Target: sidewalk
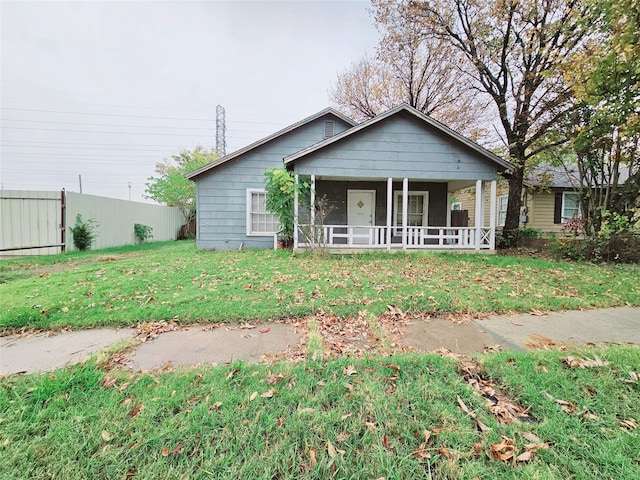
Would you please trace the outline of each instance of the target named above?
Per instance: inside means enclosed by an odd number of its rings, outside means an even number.
[[[403,330],[400,343],[421,351],[433,351],[442,346],[456,353],[478,353],[490,346],[500,345],[505,350],[551,347],[566,344],[640,343],[640,307],[623,307],[585,311],[551,312],[543,317],[526,314],[511,316],[494,316],[466,324],[458,324],[438,318],[427,321],[414,321]],[[129,357],[131,367],[136,370],[151,370],[169,365],[174,367],[199,364],[216,364],[234,361],[258,362],[264,354],[281,352],[306,340],[292,325],[273,323],[249,330],[230,325],[212,329],[197,324],[182,330],[167,332],[134,347]],[[75,363],[115,343],[135,339],[135,329],[97,329],[54,334],[48,333],[36,334],[23,338],[14,335],[0,338],[0,375],[51,371],[70,363]]]

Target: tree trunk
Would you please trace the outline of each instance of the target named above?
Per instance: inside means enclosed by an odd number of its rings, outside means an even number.
[[[509,188],[507,208],[505,223],[503,230],[503,237],[505,246],[511,245],[515,239],[519,227],[520,213],[522,201],[522,193],[524,177],[524,166],[526,161],[524,148],[515,145],[510,148],[510,159],[515,167],[509,178]]]

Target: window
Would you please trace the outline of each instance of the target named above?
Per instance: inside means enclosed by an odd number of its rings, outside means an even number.
[[[572,192],[563,192],[562,197],[562,223],[565,223],[573,219],[580,218],[581,214],[579,204],[579,197],[578,193]]]
[[[428,192],[424,191],[408,191],[407,219],[407,226],[427,226],[428,212]],[[402,212],[403,214],[403,198],[402,191],[396,191],[394,201],[394,225],[400,228],[403,224]],[[396,228],[395,235],[400,234],[400,230]]]
[[[275,216],[266,210],[266,194],[265,190],[259,189],[247,189],[247,196],[246,201],[247,205],[246,232],[248,236],[271,236],[277,232],[280,228],[279,223]]]
[[[324,138],[326,139],[332,137],[334,134],[334,122],[332,121],[325,121],[324,124]]]
[[[504,226],[506,218],[508,201],[508,195],[502,195],[498,197],[498,201],[497,208],[498,206],[497,216],[497,226]]]
[[[455,202],[451,204],[451,210],[454,211],[461,211],[462,209],[462,203],[460,202]]]

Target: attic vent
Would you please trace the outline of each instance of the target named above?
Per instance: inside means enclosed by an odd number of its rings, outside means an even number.
[[[333,136],[334,134],[334,122],[332,121],[325,121],[324,124],[324,137],[325,139]]]

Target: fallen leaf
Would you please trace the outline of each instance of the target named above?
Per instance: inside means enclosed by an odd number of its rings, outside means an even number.
[[[534,433],[528,432],[520,432],[521,435],[527,440],[532,443],[537,443],[541,442],[540,438],[536,435]]]
[[[349,383],[344,383],[346,384],[343,384],[346,389],[350,391],[353,391],[353,385]]]
[[[593,359],[585,358],[584,359],[577,357],[569,356],[565,357],[561,357],[560,360],[564,363],[570,368],[592,368],[601,367],[609,365],[609,362],[604,362],[595,354]]]
[[[125,405],[133,402],[133,399],[129,397],[125,398],[120,402],[120,405]]]
[[[274,396],[277,391],[275,389],[271,388],[271,389],[265,392],[260,395],[263,398],[270,398]]]
[[[312,466],[313,466],[317,465],[317,461],[316,457],[315,452],[314,450],[309,450],[309,458],[310,456]]]
[[[511,324],[515,326],[523,326],[525,325],[521,323],[516,321],[511,321]]]
[[[239,369],[233,369],[233,370],[229,372],[229,373],[226,377],[227,380],[231,379],[234,376],[239,372]]]
[[[328,454],[330,458],[334,458],[336,455],[336,450],[332,443],[329,440],[327,443],[327,448]]]
[[[164,447],[161,452],[161,454],[163,457],[167,457],[168,456],[170,451],[168,447]]]
[[[344,420],[352,416],[354,414],[351,412],[347,414],[341,416],[341,420]]]
[[[112,377],[107,375],[108,376],[105,376],[102,383],[104,388],[109,388],[113,386],[116,382],[116,378]]]
[[[249,401],[252,401],[257,397],[258,393],[259,392],[255,391],[250,395]]]
[[[64,313],[68,313],[69,312],[69,308],[65,306],[66,307],[64,307],[60,310]]]
[[[105,430],[104,430],[101,432],[101,436],[102,438],[105,442],[109,442],[112,438],[111,434],[110,434]]]
[[[213,411],[216,410],[222,406],[222,402],[220,401],[216,401],[211,407],[209,410],[209,411]]]
[[[350,376],[357,374],[357,372],[354,366],[355,365],[349,365],[343,369],[343,374]]]
[[[266,327],[259,329],[259,332],[265,334],[263,333],[267,333],[271,331],[270,327]]]
[[[298,413],[301,414],[309,413],[313,413],[315,412],[315,408],[309,407],[305,407],[307,408],[298,409]]]
[[[638,384],[639,379],[638,375],[635,371],[631,371],[630,373],[629,371],[629,379],[623,378],[619,378],[619,380],[625,383],[629,383]]]
[[[280,374],[274,375],[272,374],[268,375],[267,380],[266,379],[267,384],[272,385],[281,381],[284,379],[284,375],[282,373],[278,373]]]
[[[621,421],[620,426],[625,429],[629,430],[633,430],[637,428],[638,427],[638,423],[635,419],[631,418]]]
[[[133,418],[139,416],[140,412],[145,408],[143,404],[139,404],[132,409],[131,409],[127,415],[127,418]]]
[[[392,450],[393,448],[390,442],[390,436],[388,435],[384,435],[382,439],[382,443],[384,448],[388,450]]]
[[[526,451],[519,455],[515,458],[516,462],[520,462],[529,461],[532,459],[533,454],[534,453],[530,451]]]

